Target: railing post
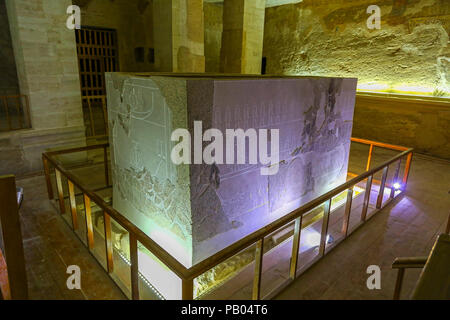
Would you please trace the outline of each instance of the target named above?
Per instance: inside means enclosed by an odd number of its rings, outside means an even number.
[[[389,166],[386,166],[383,170],[382,178],[378,195],[377,199],[376,208],[379,209],[383,206],[382,205],[384,193],[387,178],[388,170]]]
[[[28,290],[24,254],[20,221],[16,190],[15,177],[11,175],[0,177],[0,222],[1,233],[3,240],[4,254],[7,267],[9,285],[11,298],[22,300],[28,299]]]
[[[78,229],[78,220],[77,213],[76,200],[74,191],[74,187],[73,183],[69,180],[68,179],[68,184],[69,198],[70,206],[71,210],[72,222],[73,229],[76,230]]]
[[[293,281],[296,277],[297,268],[298,260],[299,246],[301,233],[302,217],[302,216],[301,216],[295,220],[295,222],[293,240],[291,257],[290,270],[290,277]]]
[[[8,129],[11,130],[12,128],[11,119],[9,115],[9,109],[8,104],[7,97],[3,97],[3,102],[5,109],[6,118],[8,123]]]
[[[109,181],[109,172],[108,159],[107,148],[105,145],[104,150],[104,162],[105,174],[105,178],[106,186],[109,186],[110,182]]]
[[[138,255],[137,240],[135,235],[131,232],[129,233],[130,249],[131,271],[131,288],[132,300],[139,300],[139,280],[138,273],[139,275],[138,268]]]
[[[347,237],[348,234],[349,222],[351,211],[353,195],[353,188],[349,188],[347,193],[347,197],[345,211],[343,220],[342,233],[344,237]]]
[[[361,216],[361,221],[364,222],[365,222],[367,215],[368,208],[370,201],[371,188],[372,188],[373,175],[372,175],[367,178],[365,194],[364,198],[362,211]]]
[[[15,100],[16,109],[18,114],[19,119],[20,129],[23,129],[23,121],[21,109],[20,102],[20,95],[16,97]]]
[[[401,163],[401,158],[398,162],[395,173],[393,178],[393,182],[391,186],[390,198],[393,199],[395,196],[395,190],[396,192],[394,185],[396,183],[398,183],[398,179]]]
[[[105,135],[107,135],[109,134],[108,123],[107,108],[106,104],[106,100],[104,96],[102,96],[101,99],[103,112],[104,116],[105,130]]]
[[[90,136],[94,136],[96,135],[95,130],[94,119],[92,109],[90,97],[87,97],[87,100],[89,112],[91,125],[90,124],[91,130],[92,135]]]
[[[399,268],[398,271],[397,279],[396,281],[394,295],[393,300],[399,300],[403,281],[405,269],[403,268]]]
[[[262,266],[263,262],[264,246],[264,239],[260,239],[256,244],[255,255],[255,261],[254,278],[253,282],[252,299],[255,300],[260,300],[261,298],[261,288]]]
[[[450,213],[449,215],[446,229],[446,233],[450,235]]]
[[[107,268],[109,273],[112,273],[114,269],[113,250],[113,245],[111,235],[112,235],[111,230],[111,219],[108,213],[104,212],[104,220],[105,240],[106,253],[107,263]]]
[[[405,167],[405,171],[404,172],[402,184],[403,184],[403,191],[406,191],[407,184],[408,182],[411,165],[412,161],[413,154],[412,152],[408,154]]]
[[[49,167],[48,160],[44,154],[42,156],[44,171],[46,181],[48,196],[51,201],[54,197],[53,192],[53,188],[51,182],[50,172]]]
[[[182,300],[193,300],[193,279],[182,279]]]
[[[371,163],[372,156],[373,150],[373,146],[374,148],[373,144],[370,144],[369,155],[368,154],[368,159],[366,167],[366,171],[369,171]]]
[[[60,209],[60,213],[63,214],[65,213],[65,209],[64,196],[62,183],[61,176],[61,172],[57,169],[55,167],[56,185],[57,183],[58,198]]]
[[[324,207],[323,221],[322,222],[321,237],[319,249],[319,256],[323,256],[325,253],[327,233],[328,231],[329,219],[331,207],[331,203],[332,199],[331,198],[325,202]]]
[[[25,101],[26,107],[27,121],[28,119],[27,126],[29,128],[31,128],[31,120],[29,104],[29,100],[27,95],[25,95],[23,96]]]
[[[85,193],[84,196],[85,216],[86,220],[87,240],[88,247],[91,251],[94,247],[94,243],[93,226],[92,218],[91,203],[90,199]]]

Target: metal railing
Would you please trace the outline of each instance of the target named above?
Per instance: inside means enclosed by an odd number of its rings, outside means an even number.
[[[368,168],[370,164],[374,147],[401,151],[401,153],[379,165],[357,176],[273,222],[241,239],[190,268],[185,267],[163,248],[154,241],[135,225],[101,198],[95,191],[88,188],[71,172],[65,168],[55,157],[60,155],[103,148],[105,157],[105,182],[109,185],[107,154],[108,144],[103,144],[44,153],[43,160],[49,198],[54,199],[52,184],[50,174],[50,163],[55,169],[58,201],[61,213],[65,213],[65,204],[63,189],[62,176],[67,178],[70,208],[73,222],[71,226],[75,229],[78,225],[77,220],[74,186],[82,192],[84,198],[87,229],[87,245],[90,250],[93,245],[93,232],[91,212],[91,200],[103,211],[105,234],[105,246],[107,261],[107,270],[110,275],[113,271],[113,248],[111,236],[111,217],[129,233],[130,266],[131,270],[131,299],[139,299],[138,241],[162,263],[180,278],[182,283],[182,299],[189,300],[194,299],[194,279],[208,271],[247,248],[255,245],[255,269],[253,283],[252,298],[256,300],[270,298],[277,294],[303,272],[317,262],[333,248],[368,220],[368,211],[372,186],[375,174],[382,173],[379,191],[377,196],[375,213],[382,209],[390,202],[406,190],[414,149],[360,139],[352,138],[353,142],[370,146]],[[262,269],[265,243],[263,238],[292,223],[295,224],[288,280],[264,297],[261,296]],[[302,220],[310,211],[324,204],[324,209],[318,256],[299,273],[297,269]],[[332,198],[347,190],[347,197],[342,228],[343,238],[330,248],[326,248],[329,221],[331,209]],[[354,186],[367,180],[363,204],[358,224],[349,232],[349,221],[352,208],[352,196]],[[388,200],[383,201],[389,169],[393,164],[395,169],[393,180],[402,182],[398,193],[392,187]],[[406,162],[401,180],[399,175],[402,161]]]
[[[30,114],[28,97],[25,95],[7,95],[3,96],[0,96],[0,102],[2,106],[0,108],[0,132],[18,130],[31,128],[31,121]]]
[[[396,282],[394,291],[393,300],[400,300],[400,298],[403,282],[404,277],[406,269],[423,269],[429,260],[429,256],[413,257],[403,257],[395,259],[392,265],[392,269],[396,269],[398,270]],[[445,232],[450,237],[450,213],[449,215]],[[433,251],[436,246],[437,241],[431,250]],[[443,236],[439,236],[437,242]],[[443,278],[442,281],[446,281]],[[421,278],[423,274],[422,272]]]
[[[428,259],[428,255],[423,257],[410,257],[396,258],[392,265],[392,269],[398,269],[398,272],[394,292],[393,300],[399,300],[403,283],[404,276],[405,272],[405,269],[422,269],[425,265]]]
[[[450,213],[448,218],[447,225],[445,233],[450,235]]]

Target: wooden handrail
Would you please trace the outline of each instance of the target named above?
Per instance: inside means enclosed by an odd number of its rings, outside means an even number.
[[[448,276],[448,269],[449,263],[448,254],[450,247],[450,235],[446,234],[440,234],[434,244],[429,256],[401,258],[396,258],[392,265],[392,269],[398,269],[398,272],[393,299],[399,301],[401,292],[405,269],[414,268],[423,269],[411,297],[413,299],[417,299],[421,300],[428,299],[448,299],[449,295],[448,290],[448,286],[450,282]]]
[[[434,244],[418,280],[411,296],[411,300],[443,300],[450,301],[450,279],[449,275],[450,265],[450,235],[444,234],[440,234]]]
[[[24,300],[28,298],[28,290],[24,254],[19,214],[16,189],[15,179],[14,175],[0,176],[0,216],[4,255],[6,262],[9,286],[10,292],[9,296],[13,299]]]
[[[405,191],[411,164],[413,149],[363,139],[353,138],[350,141],[371,145],[371,152],[374,146],[403,152],[393,157],[382,164],[359,175],[280,218],[246,236],[204,260],[189,268],[185,267],[177,260],[119,212],[108,204],[92,190],[86,188],[76,176],[64,168],[62,164],[52,156],[102,148],[106,150],[110,144],[101,144],[43,153],[44,167],[47,178],[47,186],[51,187],[48,164],[51,163],[55,168],[58,175],[62,174],[87,197],[94,202],[104,211],[107,216],[112,218],[128,231],[133,241],[138,241],[143,245],[173,272],[181,278],[183,286],[182,293],[183,299],[193,299],[192,287],[194,279],[247,248],[259,243],[262,247],[262,240],[271,233],[291,223],[301,221],[303,216],[324,203],[330,204],[330,200],[342,192],[350,190],[357,184],[367,179],[368,190],[365,199],[369,195],[374,175],[383,169],[383,185],[386,185],[387,171],[389,166],[397,161],[399,169],[401,159],[407,158],[403,180],[402,190]],[[255,277],[254,288],[257,292],[252,293],[254,298],[260,298],[259,286],[261,279]],[[136,279],[132,280],[133,288],[132,297],[138,300],[139,296]],[[361,224],[366,221],[368,202],[364,202]],[[328,231],[326,226],[322,231],[321,242],[325,239]],[[382,208],[383,199],[378,197],[377,209]],[[295,236],[298,241],[301,227],[297,226]],[[259,274],[262,263],[256,265],[255,275]],[[347,198],[347,206],[346,211],[350,212],[351,206]],[[59,201],[63,202],[63,195],[59,191]],[[322,257],[325,253],[325,244],[322,244]],[[137,264],[137,257],[133,256],[132,263]],[[137,276],[135,264],[132,275]],[[295,270],[291,270],[289,274],[296,276]],[[390,201],[396,196],[391,192]],[[295,268],[297,261],[293,261]],[[262,258],[257,254],[257,259]],[[105,175],[109,174],[105,169]],[[347,236],[347,229],[344,236]]]
[[[106,148],[110,146],[109,143],[104,143],[102,144],[98,144],[80,147],[76,147],[72,148],[45,152],[44,154],[48,159],[50,156],[59,155],[80,152],[98,149],[102,149],[106,147]]]
[[[400,151],[407,151],[409,148],[401,146],[390,144],[379,142],[369,140],[358,138],[351,137],[351,141],[363,144],[371,145],[387,149],[395,150]]]
[[[398,269],[397,279],[396,280],[394,292],[393,300],[399,300],[405,272],[405,269],[412,268],[418,268],[420,269],[424,267],[429,257],[421,256],[423,257],[416,257],[396,258],[392,265],[392,269]]]
[[[423,268],[428,258],[427,256],[423,256],[419,257],[408,257],[396,258],[393,263],[392,266],[393,269],[410,268]]]

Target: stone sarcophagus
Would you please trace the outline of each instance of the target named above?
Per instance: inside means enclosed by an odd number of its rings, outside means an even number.
[[[107,95],[113,179],[113,206],[187,267],[191,266],[287,213],[346,181],[357,79],[301,77],[236,77],[109,73],[107,77]],[[205,153],[213,142],[217,143],[210,159],[206,162]],[[176,135],[177,129],[190,134],[189,139]],[[181,141],[192,147],[178,153]],[[186,160],[181,163],[174,160],[174,152]],[[243,138],[228,133],[236,133],[242,128]],[[239,150],[243,150],[243,158],[239,159]],[[263,161],[269,155],[272,162]]]

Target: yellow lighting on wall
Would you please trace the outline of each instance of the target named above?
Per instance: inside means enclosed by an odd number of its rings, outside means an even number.
[[[389,90],[391,89],[389,85],[380,83],[360,83],[362,84],[358,84],[358,90],[365,91],[384,91]]]
[[[397,85],[392,88],[394,92],[404,93],[413,94],[431,94],[434,92],[434,88],[422,86],[401,85]]]
[[[390,93],[410,95],[427,96],[431,96],[450,97],[450,88],[437,88],[433,87],[416,85],[406,84],[396,84],[374,83],[359,83],[357,88],[359,92],[369,92]]]

